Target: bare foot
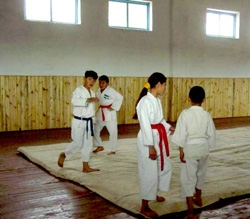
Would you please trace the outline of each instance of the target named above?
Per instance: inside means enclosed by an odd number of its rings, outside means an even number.
[[[157,213],[149,208],[145,209],[141,209],[140,213],[146,216],[146,217],[153,218],[158,218],[159,217]]]
[[[95,168],[97,169],[92,168],[88,167],[90,168],[85,168],[84,167],[83,172],[87,173],[90,172],[100,171],[100,169]]]
[[[61,153],[60,153],[58,161],[58,165],[61,167],[63,167],[64,161],[66,156],[64,152],[63,152]]]
[[[117,153],[115,152],[110,152],[106,155],[115,155]]]
[[[157,202],[164,202],[165,200],[165,198],[160,196],[157,196]]]
[[[197,219],[197,217],[195,215],[191,214],[187,216],[183,219]]]
[[[195,197],[194,197],[193,201],[195,205],[200,206],[198,207],[202,207],[202,200],[201,196],[197,196]]]
[[[92,152],[95,153],[105,150],[104,149],[104,147],[103,146],[99,146]]]

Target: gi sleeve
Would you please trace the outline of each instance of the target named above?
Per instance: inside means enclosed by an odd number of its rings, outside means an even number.
[[[161,123],[164,125],[167,133],[167,137],[168,136],[172,133],[170,131],[171,125],[169,124],[163,119]]]
[[[216,129],[212,118],[210,114],[208,112],[209,117],[208,128],[207,132],[208,136],[208,139],[209,149],[211,149],[215,148],[216,138]]]
[[[77,87],[73,93],[71,102],[74,107],[80,106],[81,107],[87,107],[88,104],[87,99],[90,98],[86,95],[82,95],[83,93],[83,92],[78,86],[78,89]]]
[[[115,98],[114,102],[113,102],[111,107],[116,111],[119,111],[123,101],[123,96],[118,92],[113,89],[114,98]]]
[[[172,138],[172,142],[179,146],[183,148],[185,147],[188,135],[187,127],[186,123],[185,114],[186,113],[182,112],[179,117],[177,121],[176,128]]]
[[[150,120],[150,105],[144,101],[144,102],[139,105],[137,109],[138,120],[139,120],[141,132],[142,132],[143,142],[144,145],[154,145],[153,131],[152,130]]]

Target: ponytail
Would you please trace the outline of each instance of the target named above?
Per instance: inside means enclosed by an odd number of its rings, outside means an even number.
[[[148,91],[148,90],[144,85],[144,88],[142,89],[138,99],[136,102],[136,107],[142,97],[146,95]],[[137,113],[135,109],[135,112],[132,118],[134,119],[138,119]]]
[[[157,72],[153,73],[148,79],[148,81],[144,86],[144,87],[141,92],[137,101],[136,102],[136,107],[137,105],[143,96],[145,96],[150,88],[154,88],[158,83],[159,81],[162,84],[166,82],[167,79],[162,73]],[[138,119],[137,113],[135,109],[135,112],[133,116],[133,119]]]

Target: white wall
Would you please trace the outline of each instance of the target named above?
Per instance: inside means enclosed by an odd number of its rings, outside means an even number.
[[[86,70],[91,69],[96,71],[100,74],[106,74],[110,76],[147,76],[156,71],[164,72],[169,77],[169,26],[170,22],[169,15],[169,0],[153,0],[153,32],[131,30],[113,29],[108,27],[108,0],[81,0],[81,15],[82,25],[57,24],[42,22],[34,22],[23,20],[23,0],[5,0],[0,7],[0,33],[0,75],[82,75]]]
[[[173,49],[171,65],[175,77],[200,77],[241,78],[250,78],[250,13],[250,1],[246,0],[172,0],[172,12],[171,25],[174,31],[173,31],[171,40]],[[209,37],[206,36],[205,32],[206,12],[207,8],[219,9],[223,10],[236,11],[240,12],[240,39],[236,39]]]
[[[108,27],[108,0],[81,0],[81,25],[72,25],[25,21],[23,17],[23,0],[4,0],[0,4],[0,75],[82,75],[87,69],[92,69],[101,74],[106,74],[112,76],[147,76],[156,71],[164,72],[167,76],[182,77],[208,77],[235,78],[250,77],[250,1],[246,0],[153,0],[153,32],[113,29]],[[205,35],[206,8],[212,8],[240,12],[240,39],[230,39],[211,37]]]

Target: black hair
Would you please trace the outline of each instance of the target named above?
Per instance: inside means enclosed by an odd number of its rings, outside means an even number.
[[[148,79],[148,83],[150,84],[150,88],[154,88],[160,81],[161,84],[166,83],[167,79],[162,73],[156,72],[152,74]],[[146,95],[148,91],[148,89],[144,87],[142,90],[136,103],[136,107],[142,97]],[[133,119],[138,119],[137,113],[136,111],[133,117]]]
[[[205,92],[203,88],[199,86],[195,86],[190,89],[189,96],[192,102],[195,103],[202,103],[204,98],[205,98]]]
[[[98,77],[98,74],[94,71],[93,70],[89,70],[85,72],[85,78],[92,77],[95,81]]]
[[[109,76],[103,75],[99,77],[99,82],[101,80],[107,82],[105,83],[109,83],[109,78],[107,77]]]

